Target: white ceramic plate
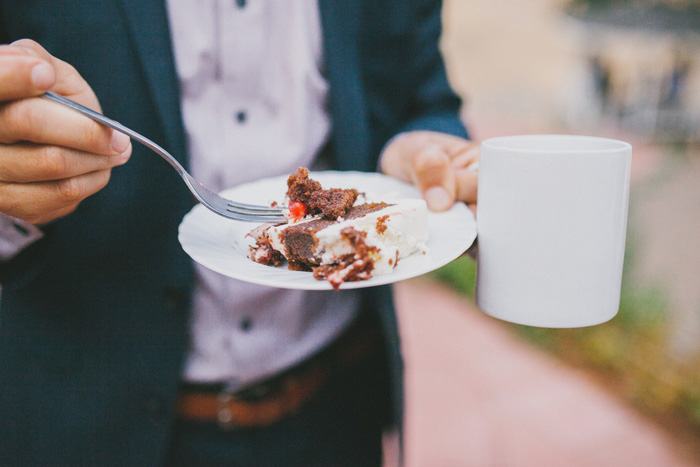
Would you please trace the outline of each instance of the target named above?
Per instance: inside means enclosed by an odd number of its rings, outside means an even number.
[[[184,250],[198,263],[216,272],[242,281],[280,288],[314,290],[328,290],[333,288],[328,282],[314,279],[310,272],[291,271],[284,265],[277,267],[267,266],[254,262],[248,258],[248,247],[253,243],[251,238],[245,235],[259,224],[233,221],[216,215],[201,205],[197,205],[184,218],[179,228],[179,240]],[[429,238],[427,242],[428,254],[417,253],[401,260],[393,272],[362,281],[342,283],[341,289],[369,287],[392,283],[425,274],[442,266],[457,258],[471,246],[476,236],[476,226],[473,214],[463,203],[456,203],[449,211],[441,213],[428,212]],[[342,172],[311,172],[310,177],[320,182],[324,188],[355,188],[367,194],[368,198],[387,202],[401,198],[420,198],[420,193],[412,185],[378,173]],[[283,202],[287,187],[286,182],[288,176],[281,176],[244,184],[222,192],[221,196],[238,201],[257,204],[268,204],[274,201]]]

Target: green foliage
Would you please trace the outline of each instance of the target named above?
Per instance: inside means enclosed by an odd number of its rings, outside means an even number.
[[[465,255],[437,270],[432,274],[439,279],[448,284],[453,288],[469,297],[473,297],[475,284],[476,272],[476,263],[468,256]]]
[[[605,7],[618,3],[626,3],[626,0],[574,0],[571,2],[575,5],[584,5],[592,8]]]

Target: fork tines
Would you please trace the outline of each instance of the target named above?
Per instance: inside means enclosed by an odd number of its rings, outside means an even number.
[[[286,222],[287,218],[281,207],[272,207],[257,205],[253,205],[241,203],[228,202],[226,210],[236,216],[240,216],[248,220],[256,220],[262,222]]]

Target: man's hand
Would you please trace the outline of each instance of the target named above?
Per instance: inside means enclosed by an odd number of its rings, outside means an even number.
[[[72,66],[52,56],[37,43],[30,40],[22,40],[9,45],[0,45],[0,212],[34,223],[45,223],[73,212],[82,200],[103,188],[109,180],[111,168],[125,163],[132,152],[129,138],[56,103],[37,97],[50,89],[99,112],[101,108],[93,91]]]
[[[479,145],[471,141],[451,135],[427,131],[414,131],[401,134],[395,138],[385,147],[380,160],[381,172],[413,183],[419,188],[430,209],[436,211],[443,211],[449,209],[455,201],[465,201],[474,212],[476,205],[478,172],[474,169],[479,157]]]

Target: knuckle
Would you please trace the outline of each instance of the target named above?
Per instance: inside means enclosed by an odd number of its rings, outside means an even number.
[[[21,49],[23,50],[25,54],[37,55],[37,50],[44,50],[39,43],[34,40],[27,38],[22,38],[11,43],[10,46]]]
[[[84,102],[80,95],[82,92],[83,88],[87,86],[77,69],[72,64],[58,59],[58,66],[61,75],[72,90],[73,94],[72,98],[84,105],[91,106],[86,102]]]
[[[89,126],[86,129],[86,137],[89,144],[96,151],[101,153],[105,152],[105,148],[110,148],[110,142],[105,127],[93,121],[89,121],[85,123]]]
[[[39,47],[39,44],[35,41],[31,39],[27,38],[22,38],[11,43],[12,46],[25,47],[30,48]]]
[[[83,192],[80,182],[77,178],[69,178],[58,181],[57,186],[57,194],[60,202],[67,204],[75,203],[81,200]]]
[[[6,162],[0,164],[0,184],[11,182],[16,182],[22,179],[18,172],[17,165],[14,158],[8,158]],[[0,195],[0,205],[2,205],[4,200]]]
[[[49,178],[61,178],[66,172],[68,167],[65,151],[61,148],[57,146],[46,146],[41,150],[39,164],[43,173]]]
[[[19,140],[23,137],[23,128],[27,118],[29,117],[27,109],[21,102],[11,102],[0,106],[0,122],[2,137],[3,141],[12,142]]]
[[[417,172],[430,172],[444,169],[449,163],[448,156],[434,147],[428,147],[422,149],[416,153],[414,160],[414,166]]]
[[[0,111],[0,133],[4,142],[35,141],[42,139],[48,129],[43,122],[41,106],[37,107],[37,99],[32,98],[30,99],[23,99],[7,103]]]
[[[72,76],[75,75],[79,75],[78,71],[77,70],[74,66],[67,62],[62,62],[64,68],[66,73]]]

